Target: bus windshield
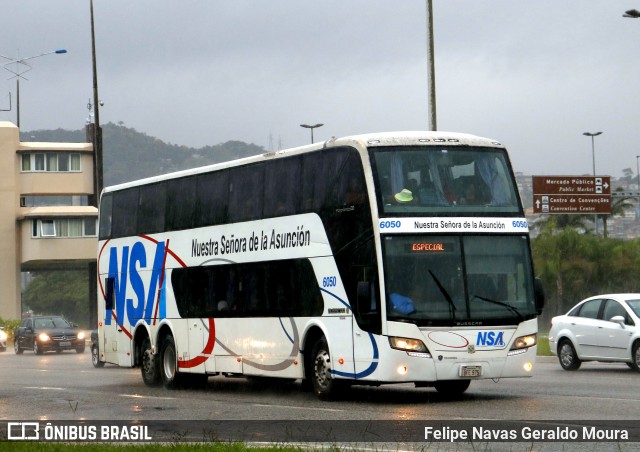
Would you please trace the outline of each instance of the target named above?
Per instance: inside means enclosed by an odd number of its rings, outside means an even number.
[[[384,237],[384,261],[386,288],[387,319],[416,323],[420,326],[432,326],[517,324],[536,315],[534,302],[531,260],[526,236],[477,236],[440,235],[436,236],[393,235]]]
[[[426,212],[439,213],[472,213],[485,215],[499,213],[510,214],[522,212],[509,166],[505,149],[474,147],[446,146],[395,146],[370,148],[376,181],[376,190],[380,214],[422,214]]]

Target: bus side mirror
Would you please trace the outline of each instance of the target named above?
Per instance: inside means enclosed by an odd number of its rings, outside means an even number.
[[[371,286],[370,282],[364,281],[359,281],[357,285],[357,294],[356,307],[359,314],[362,314],[371,312]]]
[[[538,315],[541,315],[545,302],[545,298],[544,291],[541,280],[538,278],[534,278],[534,294],[535,304],[536,310]]]

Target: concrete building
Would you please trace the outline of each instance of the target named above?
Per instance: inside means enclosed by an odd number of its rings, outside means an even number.
[[[67,269],[92,271],[95,267],[97,252],[97,209],[89,204],[89,199],[94,190],[93,175],[94,159],[92,143],[62,143],[20,142],[19,130],[13,123],[0,121],[0,317],[6,319],[20,319],[23,310],[21,299],[21,272]]]

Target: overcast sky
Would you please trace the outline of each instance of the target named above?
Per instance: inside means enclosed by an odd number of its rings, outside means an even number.
[[[236,139],[274,149],[308,144],[311,135],[298,124],[325,123],[315,133],[316,141],[344,135],[395,130],[427,130],[426,0],[94,0],[99,96],[105,105],[100,110],[100,123],[120,123],[170,143],[198,147]],[[623,168],[631,168],[635,175],[640,151],[640,19],[622,18],[623,11],[640,7],[640,0],[434,0],[435,53],[438,130],[467,132],[496,139],[507,145],[516,171],[539,175],[592,174],[591,140],[582,133],[603,131],[595,140],[596,171],[601,175],[621,176]],[[87,104],[92,95],[91,48],[89,0],[0,0],[0,54],[20,59],[56,49],[67,49],[67,55],[47,55],[30,61],[33,68],[20,83],[21,131],[58,128],[80,129],[88,118]],[[0,113],[0,119],[15,122],[15,81],[7,70],[0,72],[0,108],[7,109],[11,92],[14,111]]]

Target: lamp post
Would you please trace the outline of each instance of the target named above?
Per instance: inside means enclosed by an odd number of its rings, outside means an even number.
[[[635,9],[632,9],[624,12],[623,17],[630,18],[640,18],[640,11],[639,11]]]
[[[639,164],[640,155],[637,155],[636,157],[637,169],[637,191],[640,191],[640,162]]]
[[[597,136],[602,134],[602,132],[598,132],[592,133],[588,132],[584,132],[583,135],[591,137],[592,147],[592,156],[593,174],[594,178],[596,176],[595,157],[595,143],[594,138]],[[597,215],[594,215],[595,231],[596,235],[598,235],[598,228]]]
[[[64,54],[68,52],[64,49],[55,50],[46,52],[33,56],[22,58],[14,58],[3,55],[0,55],[0,57],[9,60],[3,66],[6,70],[15,75],[8,79],[16,78],[16,115],[17,127],[20,128],[20,78],[28,80],[23,74],[32,70],[33,68],[27,61],[44,56],[52,54]],[[10,66],[15,64],[15,68],[12,70]]]
[[[311,142],[313,145],[314,141],[314,135],[313,130],[316,128],[318,128],[324,125],[325,124],[319,123],[318,124],[312,125],[304,124],[300,124],[300,127],[307,128],[311,130]]]

